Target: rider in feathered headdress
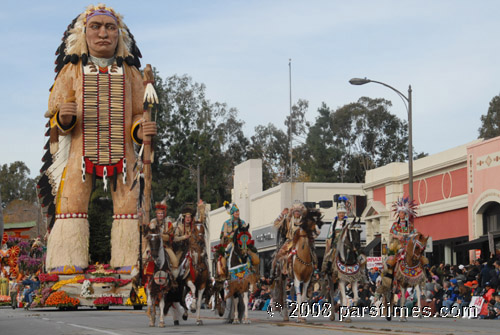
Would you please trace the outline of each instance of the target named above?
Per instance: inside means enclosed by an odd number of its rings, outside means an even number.
[[[227,258],[230,252],[233,247],[233,240],[235,232],[239,229],[248,229],[249,225],[245,221],[240,218],[240,212],[238,206],[234,203],[229,203],[228,201],[224,201],[224,206],[227,212],[230,216],[230,218],[224,222],[221,229],[220,238],[220,245],[225,247],[225,256],[217,260],[221,262],[220,266],[225,269],[227,275]],[[222,275],[221,273],[217,273],[218,276]]]
[[[411,236],[417,233],[414,227],[414,220],[417,215],[416,211],[418,207],[414,200],[410,201],[409,197],[404,197],[393,203],[393,209],[396,220],[393,224],[390,231],[391,240],[389,246],[389,256],[386,262],[386,267],[382,274],[382,284],[387,287],[390,287],[393,277],[394,268],[398,260],[403,259],[405,256],[406,247]]]
[[[307,209],[301,201],[295,201],[295,203],[289,208],[284,209],[274,222],[274,227],[276,228],[282,239],[286,239],[280,247],[279,245],[279,250],[274,258],[270,275],[275,276],[275,271],[277,262],[283,261],[290,251],[294,243],[292,243],[295,232],[299,229],[302,222],[302,218],[307,214]]]
[[[347,223],[348,216],[347,213],[347,204],[350,202],[346,196],[340,196],[337,201],[337,216],[334,221],[330,226],[327,235],[325,253],[323,260],[322,267],[322,273],[330,274],[332,269],[333,255],[334,247],[336,243],[338,237],[338,233]]]

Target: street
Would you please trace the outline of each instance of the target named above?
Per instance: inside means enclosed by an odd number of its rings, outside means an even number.
[[[174,326],[171,315],[166,316],[166,328],[148,327],[148,320],[145,311],[136,311],[129,307],[112,308],[108,310],[98,310],[87,308],[82,308],[76,311],[62,311],[52,308],[27,310],[19,309],[13,310],[7,307],[0,307],[0,334],[5,335],[23,334],[27,335],[49,334],[53,335],[62,334],[108,334],[112,335],[141,334],[161,334],[165,333],[184,334],[240,334],[244,335],[271,334],[281,335],[290,334],[394,334],[495,334],[499,333],[500,320],[489,320],[445,318],[408,318],[408,322],[400,322],[397,318],[390,322],[380,317],[374,318],[367,316],[360,318],[352,318],[350,322],[331,321],[327,318],[309,316],[306,323],[296,323],[294,319],[289,322],[284,322],[276,316],[270,317],[265,311],[250,311],[249,316],[252,323],[235,325],[223,323],[223,319],[216,316],[214,312],[209,310],[201,310],[203,326],[197,326],[193,315],[189,314],[189,319],[181,322],[180,326]]]

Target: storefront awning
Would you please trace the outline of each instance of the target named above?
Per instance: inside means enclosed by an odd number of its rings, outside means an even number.
[[[380,243],[381,239],[381,237],[379,236],[377,236],[365,247],[364,252],[366,255],[374,248]]]
[[[488,241],[488,235],[484,235],[478,238],[461,244],[455,246],[455,248],[479,249],[481,249],[484,244],[489,242]],[[493,238],[495,239],[500,238],[500,231],[498,231],[493,233]]]

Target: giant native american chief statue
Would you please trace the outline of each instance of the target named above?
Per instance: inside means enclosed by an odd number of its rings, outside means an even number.
[[[111,235],[111,265],[126,272],[137,262],[139,236],[137,210],[138,187],[131,189],[133,178],[132,168],[137,156],[132,143],[141,144],[142,139],[156,134],[156,123],[142,120],[144,89],[145,84],[139,71],[141,54],[132,35],[119,14],[109,7],[101,4],[90,6],[70,23],[56,52],[56,78],[51,90],[46,116],[49,120],[47,133],[50,137],[44,158],[43,175],[39,183],[40,195],[50,218],[46,270],[57,273],[78,273],[89,265],[89,225],[87,219],[88,202],[97,178],[103,178],[105,187],[111,190],[114,211]]]

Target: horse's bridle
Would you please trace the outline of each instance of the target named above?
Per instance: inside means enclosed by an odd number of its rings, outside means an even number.
[[[419,239],[415,239],[414,244],[413,252],[414,256],[416,254],[415,252],[417,247],[418,245],[418,247],[422,252],[425,248],[425,246]]]

